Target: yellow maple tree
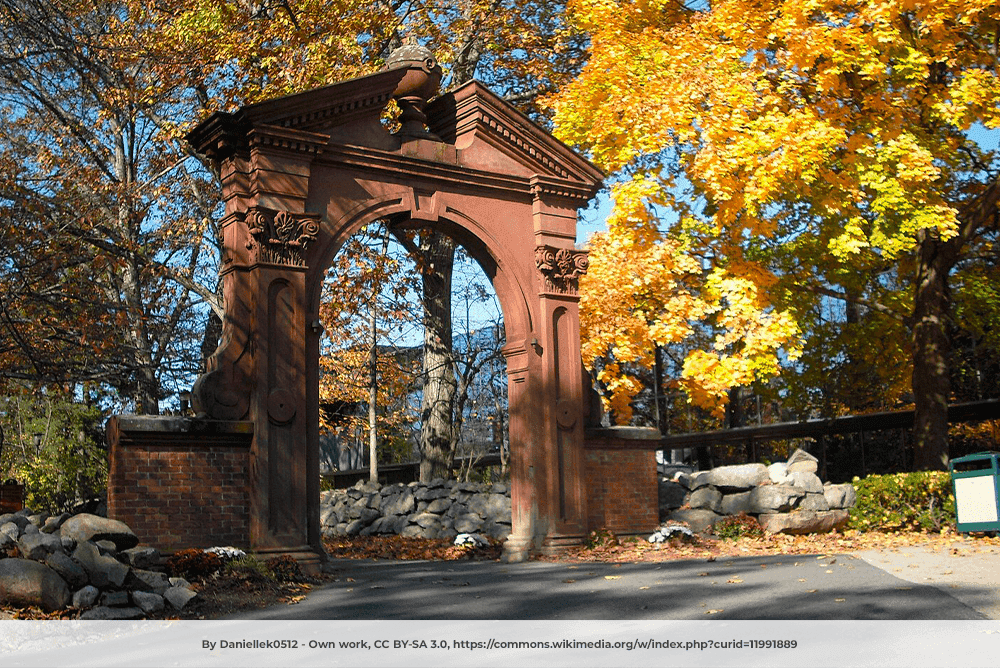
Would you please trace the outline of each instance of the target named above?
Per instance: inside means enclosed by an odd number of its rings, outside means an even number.
[[[648,190],[680,213],[675,223],[659,217],[669,236],[686,239],[692,250],[710,252],[715,269],[756,284],[755,306],[777,318],[794,315],[779,309],[781,292],[813,286],[827,298],[850,300],[905,323],[912,335],[913,388],[917,411],[917,466],[940,466],[939,455],[947,451],[947,403],[949,399],[946,323],[950,307],[948,277],[959,261],[995,225],[997,157],[970,139],[969,129],[1000,127],[1000,86],[997,79],[998,7],[990,0],[913,1],[909,0],[730,0],[689,6],[666,0],[574,0],[568,4],[573,21],[591,37],[590,60],[579,78],[555,100],[557,131],[562,139],[588,150],[599,165],[657,185]],[[888,265],[903,288],[852,294],[838,279],[855,271],[884,271]],[[779,273],[767,262],[806,239],[814,256],[796,272]]]

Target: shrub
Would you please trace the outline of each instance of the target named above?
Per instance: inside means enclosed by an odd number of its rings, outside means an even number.
[[[225,567],[225,574],[250,583],[258,584],[265,583],[272,583],[277,579],[276,575],[270,567],[270,560],[265,562],[252,555],[243,555],[228,562]]]
[[[731,515],[724,518],[715,523],[713,530],[716,535],[722,539],[755,538],[763,537],[764,532],[759,522],[754,518],[742,512],[737,515]]]
[[[855,477],[853,482],[857,495],[857,501],[852,511],[848,527],[864,531],[920,530],[939,531],[947,527],[954,527],[955,505],[950,475],[946,472],[934,471],[873,475],[861,479]]]
[[[168,558],[166,565],[168,570],[172,576],[179,577],[191,580],[207,577],[220,570],[224,563],[222,558],[213,553],[193,548],[178,551]]]
[[[55,392],[30,392],[22,389],[0,397],[0,429],[5,434],[4,446],[0,452],[0,480],[13,478],[25,485],[25,506],[56,513],[70,510],[82,501],[92,498],[107,489],[108,461],[103,434],[103,415],[97,407],[76,402]]]

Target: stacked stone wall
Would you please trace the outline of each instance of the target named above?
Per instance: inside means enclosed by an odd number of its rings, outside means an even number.
[[[326,491],[321,494],[320,515],[322,531],[325,536],[352,535],[397,535],[428,538],[453,538],[462,533],[481,534],[502,540],[511,533],[511,507],[509,487],[501,483],[488,484],[438,480],[427,483],[413,482],[405,485],[401,483],[384,486],[367,481],[360,482],[348,489]]]
[[[849,518],[849,510],[856,501],[855,489],[849,483],[837,485],[822,482],[817,475],[818,463],[815,457],[802,450],[796,450],[788,461],[770,465],[750,464],[722,467],[690,474],[681,472],[659,483],[660,518],[664,521],[682,521],[698,532],[708,531],[723,517],[744,514],[755,517],[766,532],[795,534],[825,532],[844,526]]]

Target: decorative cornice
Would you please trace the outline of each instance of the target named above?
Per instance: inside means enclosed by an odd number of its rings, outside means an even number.
[[[536,198],[556,197],[585,202],[592,198],[594,194],[592,186],[573,181],[535,175],[529,180],[532,192]]]
[[[248,134],[249,141],[251,147],[266,147],[274,149],[279,149],[316,155],[321,154],[329,140],[329,135],[315,133],[275,126],[265,126],[254,127]]]
[[[323,130],[352,121],[360,116],[378,116],[391,99],[394,91],[406,72],[398,70],[387,70],[295,94],[245,106],[239,114],[255,127],[263,125],[279,126],[304,130]]]
[[[580,276],[586,273],[589,265],[588,251],[553,247],[546,245],[540,245],[535,248],[535,263],[541,274],[543,291],[559,294],[574,295],[578,294],[578,281]]]
[[[305,254],[308,246],[317,240],[320,228],[319,222],[320,214],[295,214],[285,211],[274,212],[260,207],[252,207],[247,212],[245,218],[249,234],[246,246],[250,254],[251,263],[273,264],[297,267],[306,267]]]

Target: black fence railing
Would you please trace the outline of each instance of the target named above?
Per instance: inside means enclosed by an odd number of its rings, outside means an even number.
[[[821,467],[826,468],[826,444],[835,437],[853,436],[851,448],[858,457],[857,471],[865,476],[873,468],[866,460],[866,436],[876,432],[898,431],[900,435],[899,444],[905,445],[908,434],[914,424],[914,410],[902,410],[833,418],[811,420],[662,436],[658,444],[666,457],[673,451],[738,445],[742,447],[752,461],[757,460],[757,445],[768,441],[811,438],[817,442],[822,456]],[[948,411],[949,423],[956,424],[1000,419],[1000,400],[993,399],[950,405]],[[872,440],[869,435],[867,450],[870,454]]]

